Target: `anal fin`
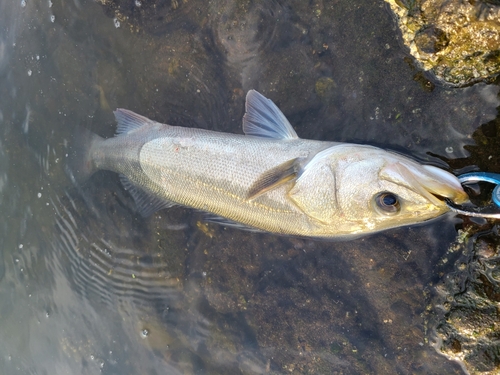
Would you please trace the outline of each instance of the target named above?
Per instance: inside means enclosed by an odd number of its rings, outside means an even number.
[[[238,229],[258,233],[266,233],[263,230],[246,225],[217,215],[205,212],[202,212],[203,219],[204,221],[214,223],[219,225]]]
[[[120,180],[125,190],[127,190],[133,198],[137,208],[137,211],[144,217],[148,217],[157,211],[162,209],[171,207],[176,205],[176,203],[159,198],[150,193],[147,192],[133,184],[126,176],[120,174]]]

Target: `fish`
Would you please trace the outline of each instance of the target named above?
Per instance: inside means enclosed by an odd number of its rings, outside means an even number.
[[[452,174],[435,166],[422,164],[406,156],[369,145],[303,139],[299,137],[285,116],[273,102],[254,90],[247,92],[242,134],[234,134],[162,124],[125,109],[117,109],[114,113],[117,123],[116,137],[105,139],[93,133],[85,137],[72,156],[78,163],[73,172],[86,178],[97,170],[108,170],[118,173],[124,187],[134,199],[139,213],[146,217],[159,210],[178,205],[204,212],[207,219],[225,225],[281,235],[324,239],[351,238],[392,228],[419,223],[435,218],[449,211],[446,200],[461,204],[469,200],[458,179]]]

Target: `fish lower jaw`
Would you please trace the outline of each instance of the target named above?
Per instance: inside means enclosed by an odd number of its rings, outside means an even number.
[[[406,212],[410,213],[409,218],[410,220],[414,220],[416,223],[430,219],[441,215],[447,212],[448,208],[444,205],[437,206],[433,204],[430,204],[413,208],[410,207],[406,208]]]

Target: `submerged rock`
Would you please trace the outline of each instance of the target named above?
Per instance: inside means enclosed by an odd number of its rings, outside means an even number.
[[[463,218],[463,224],[458,224],[458,238],[450,246],[445,257],[439,262],[436,274],[437,279],[429,294],[430,304],[427,308],[427,327],[430,340],[437,351],[450,359],[458,361],[468,374],[500,374],[500,242],[498,221],[490,220]],[[483,124],[471,135],[475,143],[463,146],[469,153],[468,157],[452,159],[442,158],[455,171],[466,169],[475,164],[479,170],[498,173],[500,169],[500,159],[498,152],[500,145],[500,116],[493,120]],[[476,205],[485,206],[491,203],[493,184],[483,183],[469,190],[471,199]]]
[[[471,235],[472,228],[477,231],[477,225],[471,226],[464,230],[455,244],[450,247],[449,256],[454,257],[454,270],[446,274],[436,286],[433,306],[429,307],[430,315],[429,324],[431,339],[436,350],[450,359],[461,362],[465,370],[471,374],[498,374],[500,370],[500,312],[498,305],[500,298],[500,264],[499,260],[500,244],[496,226],[488,230],[489,225],[485,224],[477,235]],[[447,259],[442,260],[444,264],[448,263]]]
[[[197,0],[96,0],[103,5],[106,14],[110,17],[114,18],[115,27],[126,26],[136,32],[143,31],[155,35],[166,35],[173,30],[181,28],[187,30],[194,30],[204,23],[204,20],[207,14],[208,2]]]
[[[473,0],[469,1],[455,0],[385,0],[396,16],[404,44],[410,49],[410,53],[418,62],[422,68],[430,72],[440,81],[455,86],[463,86],[472,84],[476,82],[492,80],[500,71],[500,2],[493,0]]]

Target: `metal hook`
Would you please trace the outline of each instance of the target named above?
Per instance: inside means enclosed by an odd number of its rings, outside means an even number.
[[[492,193],[492,200],[496,207],[496,208],[500,208],[500,174],[485,172],[474,172],[470,173],[467,173],[457,177],[462,184],[474,182],[486,182],[496,185]],[[447,199],[445,201],[450,210],[459,214],[469,216],[496,219],[500,219],[500,211],[491,211],[492,207],[472,207],[456,205],[451,200]]]

